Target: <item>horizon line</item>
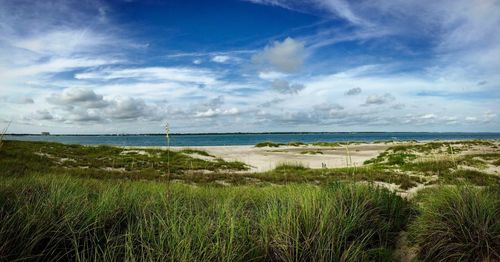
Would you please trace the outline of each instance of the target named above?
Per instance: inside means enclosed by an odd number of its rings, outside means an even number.
[[[204,132],[196,133],[198,132],[178,133],[170,133],[171,136],[176,135],[223,135],[246,134],[336,134],[371,133],[444,133],[467,134],[500,134],[500,132],[486,131],[427,131],[293,131],[289,132],[285,131],[283,132]],[[165,133],[91,133],[87,134],[65,133],[53,133],[46,134],[40,133],[7,133],[3,135],[10,136],[165,136]]]

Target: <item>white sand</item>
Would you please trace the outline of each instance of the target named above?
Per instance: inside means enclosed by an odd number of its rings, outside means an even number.
[[[283,163],[296,164],[301,164],[306,167],[315,168],[321,168],[323,162],[328,168],[337,167],[346,167],[349,161],[352,165],[359,166],[366,160],[376,157],[380,153],[387,149],[391,145],[381,144],[361,144],[348,146],[350,161],[345,147],[329,147],[305,146],[294,147],[288,146],[282,146],[275,148],[266,147],[260,148],[251,145],[243,146],[204,146],[190,147],[188,148],[202,150],[206,151],[210,154],[228,161],[240,161],[252,166],[250,171],[257,172],[268,171]],[[300,154],[305,151],[319,151],[324,154]],[[172,150],[177,150],[186,149],[186,147],[172,147]]]

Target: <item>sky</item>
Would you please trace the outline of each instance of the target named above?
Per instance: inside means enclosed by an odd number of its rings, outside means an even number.
[[[43,131],[65,134],[136,133],[163,133],[166,122],[174,133],[326,131],[389,131],[500,132],[500,1],[496,0],[249,0],[167,0],[163,1],[141,0],[48,0],[42,1],[0,0],[0,128],[8,127],[8,133],[39,133]]]

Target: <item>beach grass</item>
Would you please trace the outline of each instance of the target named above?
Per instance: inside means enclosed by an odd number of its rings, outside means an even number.
[[[194,187],[182,184],[170,184],[140,181],[125,181],[115,182],[54,175],[38,176],[34,174],[20,178],[9,177],[0,181],[0,260],[99,260],[114,261],[118,260],[205,261],[340,261],[346,259],[350,261],[383,261],[390,256],[397,235],[406,225],[412,208],[411,204],[387,190],[349,183],[338,183],[320,187],[301,185],[279,187]]]
[[[170,171],[174,174],[180,174],[190,171],[209,171],[214,172],[220,170],[245,170],[249,168],[243,163],[235,161],[225,161],[219,158],[208,160],[193,157],[189,155],[193,153],[205,156],[209,154],[199,150],[184,150],[180,152],[155,149],[146,149],[134,150],[123,148],[107,146],[94,146],[66,145],[57,143],[39,142],[5,141],[4,145],[5,149],[0,154],[0,163],[4,168],[4,173],[12,175],[21,175],[33,171],[41,172],[50,170],[59,172],[68,170],[87,169],[89,173],[123,172],[134,174],[148,173],[147,177],[158,177],[165,174],[168,166],[167,158],[170,157]]]
[[[409,228],[411,238],[418,248],[418,257],[424,261],[500,261],[500,255],[500,201],[500,189],[497,185],[484,189],[467,186],[433,188],[421,193],[422,197],[418,198],[419,214]]]
[[[180,152],[186,154],[197,154],[202,156],[213,157],[215,157],[207,152],[207,151],[196,149],[186,148],[188,149],[183,149],[178,152]]]
[[[255,145],[255,147],[279,147],[284,145],[286,144],[281,143],[277,143],[270,141],[266,141],[264,142],[260,142]]]
[[[306,143],[299,141],[290,141],[292,142],[288,142],[287,145],[290,146],[298,147],[299,146],[303,146],[307,145]]]
[[[282,163],[272,170],[258,173],[247,172],[244,163],[221,160],[203,151],[189,149],[170,151],[171,175],[166,175],[166,150],[101,146],[86,146],[41,142],[4,141],[0,156],[0,261],[27,260],[189,261],[397,261],[393,254],[396,243],[402,234],[408,231],[413,248],[421,261],[498,261],[500,178],[481,170],[499,159],[497,152],[479,152],[457,155],[459,144],[453,144],[453,149],[448,151],[446,145],[422,152],[411,147],[395,150],[391,147],[365,165],[340,168],[312,169],[298,162]],[[411,201],[397,195],[400,191],[431,184],[432,188],[423,189]],[[384,188],[393,184],[392,191]],[[441,151],[439,158],[435,151]]]
[[[63,145],[58,143],[36,142],[5,141],[5,150],[0,151],[0,164],[3,174],[9,176],[18,176],[36,172],[40,173],[67,174],[81,177],[107,179],[155,180],[159,181],[178,180],[190,183],[227,183],[237,185],[259,183],[285,184],[294,183],[328,183],[336,181],[355,181],[382,182],[396,185],[403,189],[408,189],[431,181],[422,177],[438,175],[438,182],[445,184],[458,184],[466,182],[476,185],[483,186],[493,183],[500,183],[500,178],[477,170],[463,169],[456,166],[463,165],[480,167],[483,163],[482,154],[467,155],[463,157],[430,159],[416,159],[414,154],[399,151],[395,152],[388,150],[368,162],[369,164],[357,167],[312,169],[297,163],[285,163],[269,171],[257,173],[243,173],[249,168],[242,162],[228,161],[212,156],[205,151],[190,149],[170,152],[170,175],[166,177],[167,163],[167,151],[158,149],[136,149],[102,146]],[[486,153],[483,160],[492,162],[498,159],[498,154]],[[205,158],[196,158],[197,154]]]
[[[460,184],[467,183],[480,186],[486,186],[500,183],[500,177],[481,171],[489,165],[487,164],[495,165],[496,161],[500,161],[500,154],[495,152],[456,154],[461,151],[469,149],[473,146],[484,146],[493,148],[494,144],[489,141],[475,140],[469,141],[433,142],[423,144],[408,144],[392,146],[377,156],[364,162],[365,165],[379,168],[385,170],[399,170],[406,173],[414,173],[423,176],[438,176],[439,183],[448,184]]]

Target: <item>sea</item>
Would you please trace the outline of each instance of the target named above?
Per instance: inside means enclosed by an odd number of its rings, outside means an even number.
[[[500,133],[486,133],[424,132],[333,132],[329,133],[235,133],[213,134],[174,134],[170,135],[170,146],[218,146],[241,145],[254,145],[260,142],[269,141],[280,143],[285,143],[293,141],[298,141],[306,143],[319,142],[358,141],[362,142],[415,140],[422,141],[457,140],[481,140],[500,139]],[[165,146],[167,142],[165,135],[131,135],[6,135],[3,139],[10,140],[37,141],[43,141],[58,142],[68,144],[99,145],[138,146]]]

